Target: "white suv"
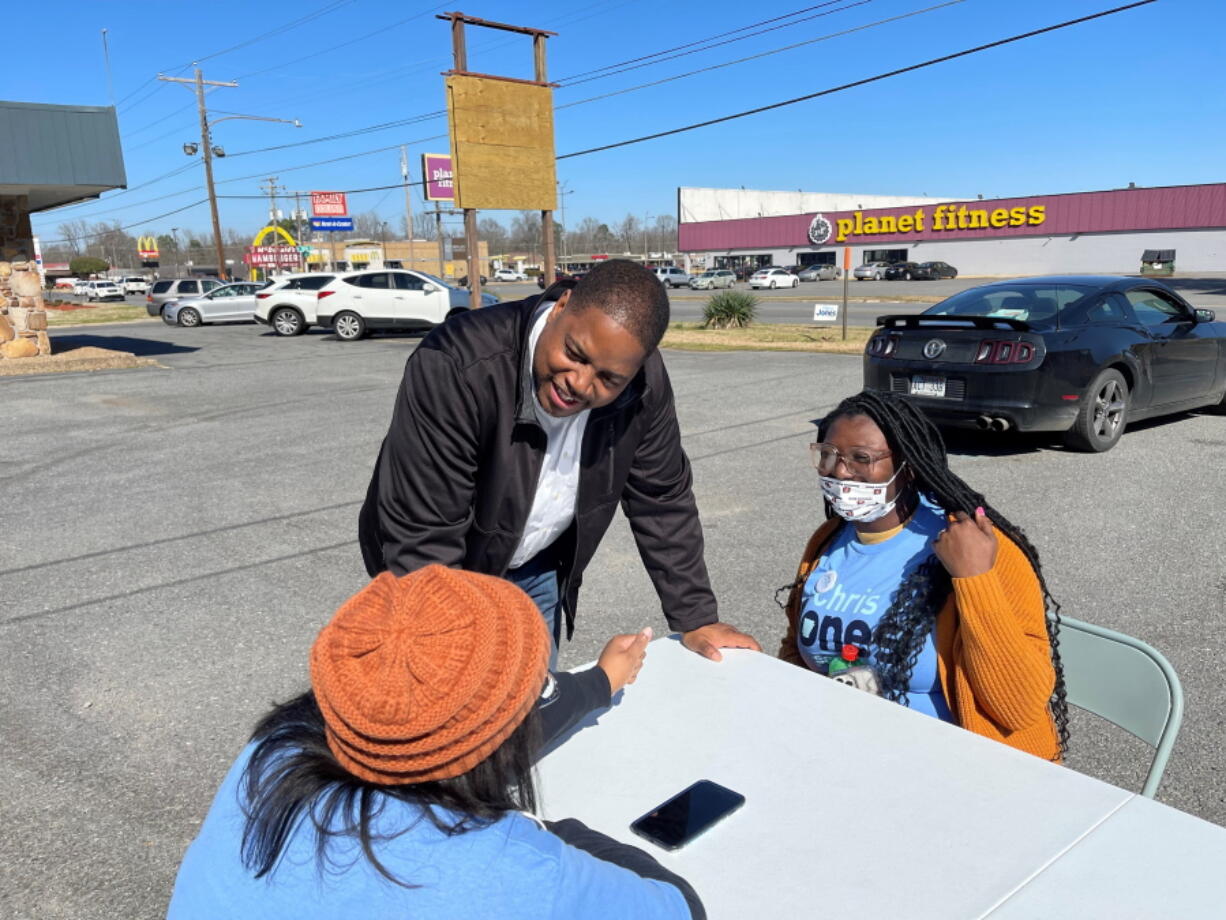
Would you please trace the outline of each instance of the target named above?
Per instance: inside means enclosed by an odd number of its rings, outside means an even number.
[[[494,280],[499,281],[521,281],[526,280],[526,276],[520,272],[510,268],[500,268],[494,272]]]
[[[88,301],[124,300],[124,293],[118,284],[109,280],[93,280],[88,282],[85,291],[85,295]]]
[[[256,294],[256,307],[254,318],[257,322],[271,326],[279,336],[297,336],[317,322],[318,292],[336,279],[336,275],[329,273],[307,273],[284,276],[272,285]]]
[[[127,277],[122,280],[122,287],[125,294],[149,294],[149,283],[144,277]]]
[[[674,266],[655,267],[652,271],[661,282],[667,287],[675,288],[685,286],[689,284],[691,279],[689,274],[682,269]]]
[[[317,291],[316,319],[320,326],[332,326],[338,338],[347,341],[361,340],[370,330],[403,330],[428,328],[441,323],[451,315],[464,311],[466,307],[453,305],[453,288],[427,274],[406,270],[366,270],[337,276]],[[461,292],[463,300],[467,303],[468,292]],[[486,302],[496,301],[491,296]]]

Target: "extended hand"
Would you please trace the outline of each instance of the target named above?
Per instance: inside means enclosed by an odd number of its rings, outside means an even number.
[[[626,634],[614,636],[605,646],[598,660],[598,666],[604,670],[609,682],[611,695],[616,693],[626,685],[634,682],[645,658],[646,648],[652,637],[652,627],[647,627],[636,634]]]
[[[682,643],[691,650],[709,659],[716,661],[723,660],[719,648],[745,648],[760,652],[761,648],[756,640],[725,623],[715,622],[682,634]]]
[[[993,525],[982,508],[977,508],[973,519],[963,512],[957,512],[946,530],[939,534],[934,543],[934,551],[952,578],[972,577],[986,573],[994,565],[998,544]]]

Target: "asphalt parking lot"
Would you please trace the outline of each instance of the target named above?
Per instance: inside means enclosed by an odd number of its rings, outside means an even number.
[[[59,330],[55,341],[119,348],[157,357],[162,368],[6,380],[0,458],[6,508],[0,536],[0,823],[0,916],[16,918],[149,918],[163,916],[178,863],[230,762],[267,706],[306,687],[306,653],[319,626],[366,580],[356,542],[356,517],[406,357],[420,339],[388,336],[345,344],[322,332],[284,340],[253,324],[183,329],[140,323]],[[1221,627],[1226,615],[1226,564],[1223,560],[1226,426],[1222,416],[1194,413],[1138,425],[1107,455],[1071,454],[1047,437],[961,435],[953,447],[952,466],[1026,531],[1042,555],[1047,581],[1068,614],[1139,636],[1167,653],[1184,683],[1188,712],[1159,799],[1226,825],[1226,770],[1219,752],[1226,714]],[[860,359],[833,355],[669,352],[666,356],[705,528],[708,564],[724,618],[752,633],[773,653],[784,630],[773,589],[792,580],[796,560],[821,515],[818,492],[806,450],[813,420],[860,386]],[[624,522],[618,519],[585,577],[576,638],[560,652],[566,668],[593,659],[609,634],[665,624]],[[1138,789],[1148,760],[1145,746],[1087,716],[1078,716],[1069,766]]]

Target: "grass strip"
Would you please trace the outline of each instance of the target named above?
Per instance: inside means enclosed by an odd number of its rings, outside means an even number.
[[[698,351],[730,351],[749,350],[834,353],[855,355],[863,353],[866,341],[876,329],[860,327],[849,328],[847,341],[842,340],[841,329],[815,325],[757,324],[741,328],[707,329],[700,323],[677,323],[671,323],[661,344],[665,348]]]
[[[156,320],[149,316],[144,304],[135,304],[114,303],[91,305],[76,309],[60,310],[50,306],[46,309],[48,320],[48,327],[129,321],[136,320]]]

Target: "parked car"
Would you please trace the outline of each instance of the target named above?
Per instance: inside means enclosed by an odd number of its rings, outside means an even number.
[[[76,286],[80,281],[80,279],[68,277],[59,279],[54,282],[53,289],[57,291],[75,292]]]
[[[122,288],[125,294],[133,294],[140,295],[149,293],[149,284],[148,280],[142,277],[133,276],[122,279]]]
[[[162,319],[168,324],[192,327],[207,323],[249,321],[254,320],[257,301],[256,294],[269,283],[263,282],[237,282],[217,287],[203,295],[168,301],[161,308]]]
[[[188,278],[186,279],[160,279],[154,282],[146,297],[147,312],[151,316],[159,316],[163,305],[170,300],[201,295],[221,286],[222,282],[214,278]]]
[[[885,280],[912,280],[919,264],[911,261],[890,263],[886,268],[883,276]]]
[[[912,280],[936,280],[944,278],[957,278],[957,270],[947,263],[939,261],[932,261],[918,264],[912,272]]]
[[[857,280],[882,280],[885,272],[888,267],[888,263],[881,261],[871,261],[855,268],[853,272],[853,278]]]
[[[333,273],[321,273],[313,272],[292,274],[280,277],[273,284],[256,293],[256,308],[253,318],[259,323],[270,325],[276,334],[284,336],[295,336],[303,333],[317,322],[318,292],[338,277]]]
[[[514,269],[508,268],[500,268],[495,271],[494,279],[497,281],[512,282],[526,280],[526,276],[522,273]]]
[[[831,280],[838,280],[843,276],[840,268],[833,264],[813,264],[804,267],[797,274],[799,280],[805,282]]]
[[[120,286],[111,280],[92,280],[86,283],[85,296],[88,301],[102,301],[113,300],[122,301],[125,295]]]
[[[1226,409],[1226,323],[1217,320],[1213,311],[1195,309],[1168,287],[1153,279],[1100,276],[1054,276],[997,282],[967,289],[914,316],[881,316],[864,356],[864,387],[906,394],[938,423],[995,430],[1061,431],[1070,447],[1104,452],[1116,444],[1128,422],[1213,405]]]
[[[429,328],[443,322],[451,316],[469,309],[470,291],[451,287],[440,279],[422,272],[403,270],[367,270],[339,275],[317,290],[316,321],[322,326],[333,327],[338,338],[348,341],[360,340],[371,330],[403,330]],[[495,295],[483,295],[483,306],[499,302]]]
[[[694,290],[724,288],[733,288],[736,279],[733,271],[725,269],[718,270],[708,270],[690,278],[689,287]]]
[[[787,287],[792,288],[799,286],[800,279],[782,268],[773,267],[758,270],[750,277],[749,282],[751,289]]]
[[[690,281],[690,275],[684,270],[675,266],[661,266],[651,269],[657,278],[667,287],[675,288],[688,285]]]
[[[577,281],[581,279],[585,276],[586,272],[580,271],[578,272],[556,272],[555,276],[555,280],[572,280]],[[545,279],[543,273],[536,276],[536,284],[542,291],[545,287]]]
[[[78,279],[73,282],[72,292],[76,295],[83,295],[87,294],[89,287],[89,280],[85,279]]]

